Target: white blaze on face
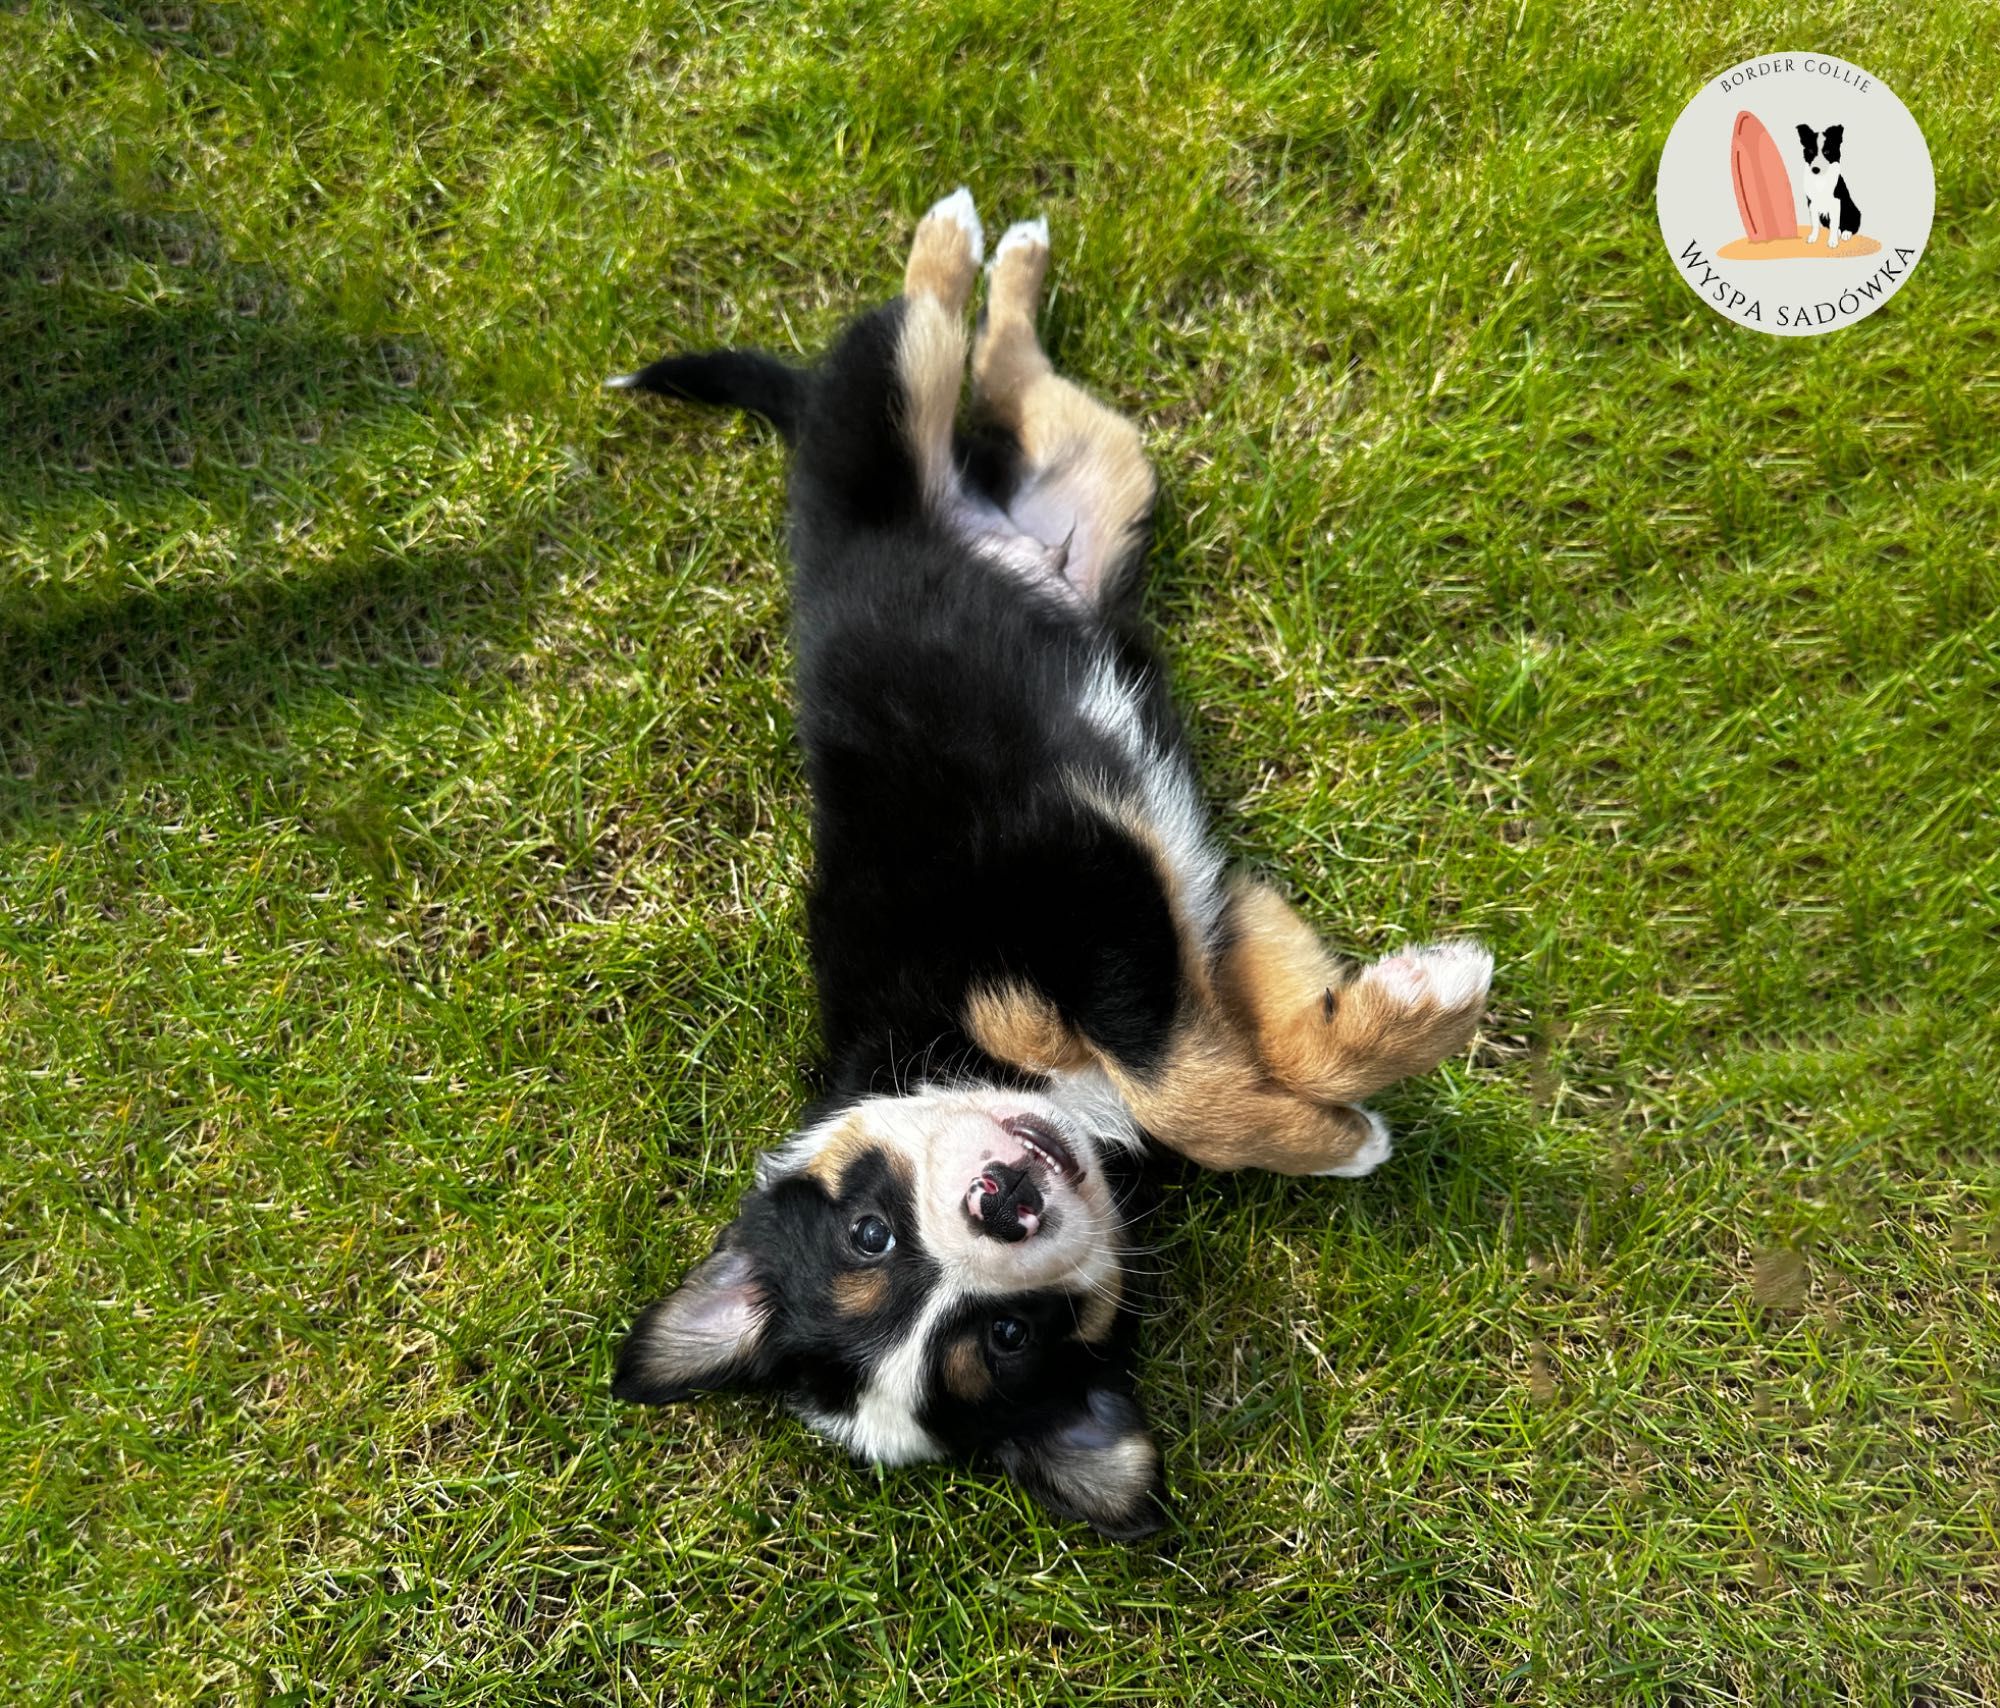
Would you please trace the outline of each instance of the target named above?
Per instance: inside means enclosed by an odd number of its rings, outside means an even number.
[[[760,1185],[810,1167],[832,1145],[879,1148],[909,1172],[916,1211],[915,1239],[936,1268],[937,1280],[912,1324],[870,1371],[851,1414],[805,1413],[805,1421],[867,1459],[887,1465],[938,1457],[940,1446],[919,1423],[938,1327],[975,1299],[1057,1287],[1084,1296],[1115,1291],[1121,1237],[1113,1196],[1101,1163],[1106,1142],[1125,1142],[1128,1134],[1095,1132],[1061,1104],[1037,1093],[986,1088],[951,1090],[925,1088],[909,1096],[872,1098],[835,1114],[760,1161]],[[1007,1243],[984,1232],[967,1210],[968,1190],[990,1163],[1033,1168],[1044,1204],[1034,1234]],[[1031,1143],[1001,1124],[1024,1114],[1047,1122],[1058,1131],[1081,1167],[1076,1179],[1048,1167]]]

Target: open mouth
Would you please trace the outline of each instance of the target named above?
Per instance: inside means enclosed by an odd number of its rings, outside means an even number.
[[[1014,1136],[1055,1174],[1072,1186],[1084,1179],[1084,1170],[1074,1151],[1052,1123],[1041,1117],[1029,1114],[1020,1114],[1003,1119],[999,1124]]]

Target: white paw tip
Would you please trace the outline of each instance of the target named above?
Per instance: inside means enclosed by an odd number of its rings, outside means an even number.
[[[975,265],[984,257],[984,234],[972,194],[968,187],[961,185],[933,205],[926,216],[947,218],[957,224],[966,235]]]
[[[611,375],[602,382],[605,389],[632,389],[636,384],[639,376],[637,372]]]
[[[1490,988],[1494,965],[1492,956],[1482,943],[1470,939],[1458,939],[1426,947],[1418,952],[1425,962],[1435,999],[1445,1009],[1456,1010],[1484,1003]]]
[[[1475,940],[1461,939],[1415,948],[1378,962],[1370,971],[1385,993],[1405,1005],[1431,1004],[1447,1012],[1483,1003],[1491,983],[1493,961],[1490,952]]]
[[[1046,216],[1039,216],[1034,219],[1013,223],[1003,234],[995,251],[995,260],[1013,249],[1025,247],[1038,247],[1046,251],[1050,241]]]
[[[1354,1111],[1365,1120],[1370,1130],[1369,1135],[1345,1163],[1319,1172],[1322,1176],[1338,1178],[1361,1178],[1371,1173],[1390,1157],[1393,1149],[1392,1131],[1385,1119],[1373,1110],[1356,1106]]]

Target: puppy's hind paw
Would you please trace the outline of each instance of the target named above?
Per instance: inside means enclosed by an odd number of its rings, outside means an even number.
[[[957,226],[964,238],[971,262],[976,267],[984,258],[984,232],[971,191],[962,184],[932,205],[925,215],[925,221],[936,220],[945,221]]]
[[[933,297],[954,312],[962,311],[984,255],[984,232],[969,189],[961,186],[934,204],[917,226],[905,273],[905,294],[912,298]]]
[[[999,326],[1021,323],[1033,326],[1049,260],[1049,236],[1046,217],[1014,223],[1003,233],[987,271],[987,313],[989,321]]]
[[[1017,249],[1038,249],[1046,252],[1050,246],[1050,236],[1046,216],[1038,216],[1034,219],[1017,222],[1009,226],[1003,234],[994,252],[994,264],[998,264],[1002,258]]]

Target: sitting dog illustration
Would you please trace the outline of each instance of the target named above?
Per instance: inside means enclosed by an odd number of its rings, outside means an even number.
[[[1840,171],[1845,126],[1835,123],[1818,132],[1802,122],[1796,126],[1806,167],[1806,241],[1811,244],[1821,230],[1827,233],[1827,246],[1831,250],[1860,231],[1860,212]]]

